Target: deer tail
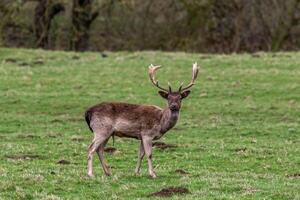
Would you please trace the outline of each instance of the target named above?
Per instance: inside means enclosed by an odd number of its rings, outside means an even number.
[[[89,128],[91,131],[92,132],[93,132],[92,127],[91,129],[90,123],[92,115],[93,114],[89,111],[86,111],[85,114],[85,119],[87,123]]]

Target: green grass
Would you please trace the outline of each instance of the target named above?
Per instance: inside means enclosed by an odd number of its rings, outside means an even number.
[[[100,53],[87,53],[55,52],[38,50],[6,49],[1,48],[0,54],[0,199],[146,199],[149,194],[170,186],[182,186],[188,188],[191,193],[184,195],[173,195],[171,199],[300,199],[300,159],[300,52],[292,53],[265,53],[234,55],[209,55],[178,53],[148,52],[129,52],[107,53],[108,57],[103,58]],[[169,80],[175,88],[182,80],[186,83],[190,80],[192,63],[197,61],[201,68],[199,76],[190,96],[183,102],[180,119],[175,129],[168,132],[161,140],[167,143],[177,145],[177,148],[166,150],[153,149],[154,164],[158,178],[153,180],[148,177],[146,160],[143,161],[141,177],[134,176],[134,170],[137,158],[138,140],[116,138],[115,146],[118,150],[116,154],[105,156],[112,167],[113,177],[105,177],[96,155],[94,161],[95,179],[88,179],[86,175],[86,151],[92,136],[83,118],[84,109],[102,101],[118,101],[165,106],[164,100],[158,96],[157,91],[148,80],[147,67],[150,63],[164,65],[156,77],[165,85]],[[25,155],[40,156],[32,159],[19,159],[13,158]],[[191,175],[181,175],[173,172],[177,169],[183,169]],[[63,159],[69,161],[70,165],[61,165],[56,162]],[[112,146],[111,140],[107,146]]]

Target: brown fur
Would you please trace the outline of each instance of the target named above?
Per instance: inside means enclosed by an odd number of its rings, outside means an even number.
[[[165,118],[169,116],[165,114],[170,109],[164,110],[156,106],[148,105],[140,105],[115,102],[117,103],[108,102],[104,102],[90,108],[85,112],[90,114],[90,121],[87,122],[90,127],[92,131],[98,129],[99,129],[99,125],[103,127],[108,126],[112,127],[111,135],[115,135],[121,137],[129,137],[139,139],[141,139],[141,133],[145,130],[150,130],[155,129],[159,132],[152,136],[158,137],[159,135],[164,133],[171,128],[171,125],[166,125],[161,121],[165,121],[168,119],[162,119],[163,115]],[[173,119],[176,119],[177,111],[172,114],[174,115]],[[102,124],[97,123],[98,121],[102,121]],[[171,122],[173,128],[173,124],[176,122]],[[109,118],[109,120],[106,119]]]

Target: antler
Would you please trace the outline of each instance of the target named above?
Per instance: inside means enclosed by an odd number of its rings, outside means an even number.
[[[179,88],[179,92],[183,92],[183,91],[188,89],[194,85],[195,83],[195,81],[198,75],[199,69],[196,62],[195,64],[194,62],[192,70],[192,79],[191,81],[186,87],[182,88],[183,84],[182,82]]]
[[[152,63],[149,67],[148,71],[151,82],[157,87],[162,90],[166,92],[171,92],[171,87],[169,83],[168,82],[169,88],[169,90],[166,89],[160,86],[157,80],[155,80],[155,74],[156,70],[157,70],[162,66],[153,66]]]

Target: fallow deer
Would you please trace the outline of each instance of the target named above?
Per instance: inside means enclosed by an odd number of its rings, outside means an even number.
[[[148,71],[151,82],[161,90],[158,92],[160,96],[167,100],[168,106],[163,109],[153,105],[138,105],[125,103],[107,102],[103,102],[88,109],[85,113],[85,119],[90,129],[94,134],[94,138],[88,148],[88,176],[93,177],[92,166],[92,158],[94,153],[97,152],[101,164],[106,175],[111,175],[110,169],[104,158],[104,148],[110,137],[114,136],[134,138],[140,140],[140,144],[137,163],[135,171],[136,176],[140,174],[140,168],[144,155],[146,154],[148,161],[148,168],[149,174],[152,178],[156,178],[152,163],[152,141],[160,138],[169,130],[174,127],[178,119],[181,106],[181,101],[190,94],[190,89],[194,84],[198,74],[198,70],[197,63],[194,63],[192,70],[192,80],[185,88],[182,83],[177,92],[173,92],[170,83],[168,89],[161,87],[155,77],[155,73],[161,66],[154,66],[151,64]]]

